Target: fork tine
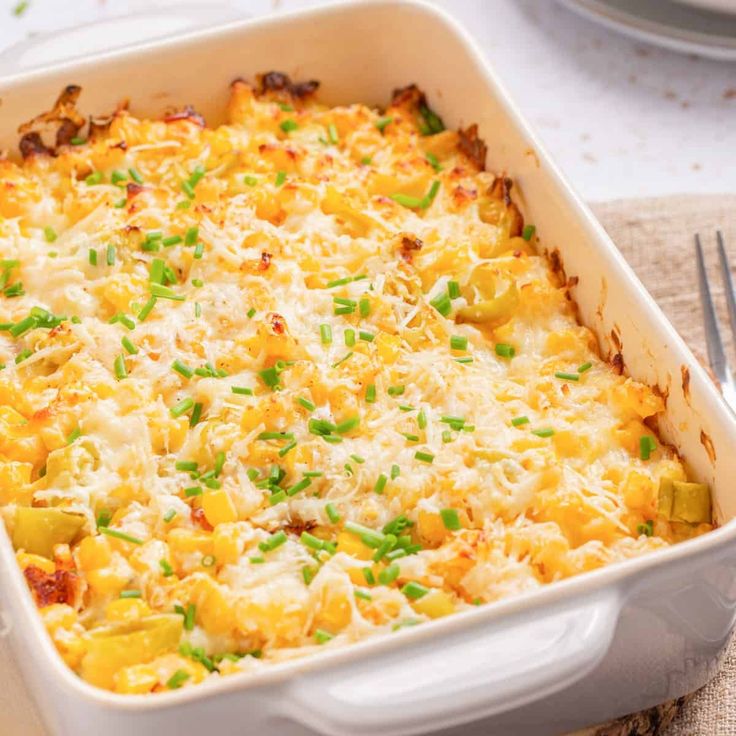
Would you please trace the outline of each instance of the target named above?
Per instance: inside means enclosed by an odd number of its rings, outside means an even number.
[[[728,383],[731,379],[730,373],[722,341],[706,272],[702,247],[699,235],[695,234],[695,241],[699,288],[703,312],[707,350],[710,364],[720,383]]]
[[[717,243],[722,277],[724,285],[730,325],[735,342],[736,340],[736,297],[729,263],[725,248],[725,243],[721,230],[717,231]]]

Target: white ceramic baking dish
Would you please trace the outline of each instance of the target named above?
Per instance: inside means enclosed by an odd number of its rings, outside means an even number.
[[[158,696],[119,696],[90,687],[75,677],[57,655],[38,618],[5,534],[0,537],[0,601],[11,622],[14,650],[51,733],[162,736],[210,733],[245,736],[258,734],[354,736],[430,733],[499,736],[561,733],[643,708],[701,687],[716,671],[734,623],[736,598],[736,496],[730,489],[736,474],[736,424],[710,380],[630,270],[610,239],[555,168],[468,36],[446,15],[419,3],[375,1],[336,6],[220,27],[0,79],[0,147],[15,147],[17,124],[48,108],[64,84],[82,84],[82,110],[88,113],[109,111],[122,96],[131,98],[133,112],[157,116],[169,105],[191,103],[213,123],[221,119],[232,78],[271,69],[322,81],[321,96],[326,102],[386,103],[393,88],[416,81],[450,126],[477,122],[489,146],[489,167],[515,177],[527,220],[536,224],[543,246],[560,254],[584,323],[596,331],[605,354],[621,353],[630,375],[659,387],[668,400],[660,431],[679,449],[699,479],[712,484],[719,529],[696,540],[469,612],[343,649],[276,666],[257,676],[245,674]]]

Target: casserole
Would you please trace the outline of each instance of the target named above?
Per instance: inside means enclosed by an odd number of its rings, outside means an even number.
[[[243,677],[150,701],[104,695],[75,681],[53,656],[53,665],[33,665],[42,650],[47,657],[49,642],[39,631],[26,595],[10,596],[7,603],[12,620],[29,619],[15,634],[29,678],[49,699],[49,722],[61,733],[80,729],[92,717],[99,729],[121,734],[133,727],[148,733],[177,729],[178,718],[185,718],[193,730],[207,726],[242,733],[242,714],[247,712],[253,732],[303,733],[307,727],[326,733],[414,733],[495,715],[482,726],[485,733],[555,732],[642,707],[698,685],[708,675],[732,625],[732,603],[714,587],[728,574],[728,527],[693,542],[602,571],[407,634],[401,641],[375,641],[298,663],[281,665],[253,681]],[[667,397],[668,421],[660,428],[690,462],[697,477],[712,484],[719,520],[730,519],[722,481],[730,470],[726,454],[732,422],[703,373],[633,280],[610,244],[564,186],[453,25],[424,6],[376,4],[293,15],[288,20],[259,22],[239,28],[209,32],[160,46],[156,62],[209,64],[207,78],[187,79],[186,99],[216,122],[219,103],[206,95],[241,72],[232,70],[245,36],[257,67],[280,66],[295,74],[323,78],[327,99],[382,100],[386,89],[412,78],[439,97],[438,110],[454,125],[475,120],[499,148],[491,153],[492,167],[514,172],[530,204],[527,211],[548,244],[558,248],[569,277],[579,278],[575,292],[584,320],[597,331],[602,345],[622,354],[633,376],[658,385]],[[120,53],[93,67],[88,63],[50,73],[3,82],[4,109],[15,122],[2,131],[3,145],[11,146],[15,125],[46,105],[72,73],[90,96],[84,102],[90,111],[112,107],[122,82]],[[380,83],[332,69],[335,60],[317,52],[324,44],[311,45],[315,34],[337,34],[352,49],[359,47],[378,65],[384,62],[384,48],[357,46],[365,28],[393,48],[404,48],[393,34],[396,16],[411,29],[412,47],[423,64],[413,66],[408,55]],[[148,115],[157,115],[166,102],[184,100],[174,81],[158,65],[131,95]],[[666,593],[681,592],[680,576],[687,567],[703,587],[702,596],[714,602],[705,618],[702,599],[690,610],[678,601],[674,612]],[[430,40],[444,39],[448,63],[429,64]],[[631,661],[632,654],[651,641],[650,672]],[[697,667],[668,683],[675,667],[695,658]],[[5,586],[18,585],[18,572],[4,565]],[[274,51],[274,23],[289,56]],[[661,641],[671,635],[683,649],[676,653]],[[617,693],[601,684],[618,674]],[[452,85],[453,74],[464,78],[463,92]],[[638,636],[649,622],[658,636]],[[163,102],[154,93],[170,90],[174,96]],[[595,668],[583,687],[571,685]],[[439,652],[432,644],[440,635],[445,646]],[[584,707],[569,706],[575,697],[583,697]],[[209,50],[216,39],[219,53],[212,59]],[[306,45],[304,33],[319,21]],[[520,715],[513,708],[533,701]],[[2,554],[7,563],[10,550],[5,541]]]

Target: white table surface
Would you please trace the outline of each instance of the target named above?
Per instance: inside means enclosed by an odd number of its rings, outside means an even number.
[[[573,184],[586,199],[597,201],[626,197],[663,195],[682,192],[707,193],[736,191],[736,124],[736,65],[676,54],[624,38],[571,14],[551,0],[434,0],[457,16],[474,34],[528,118]],[[0,0],[0,51],[34,34],[49,33],[59,29],[162,6],[176,12],[177,5],[197,5],[193,0],[107,0],[31,0],[28,9],[19,19],[10,12],[18,0]],[[0,642],[0,710],[4,736],[43,736],[43,730],[4,643]],[[315,4],[314,0],[222,0],[209,6],[232,9],[253,15],[276,13]]]

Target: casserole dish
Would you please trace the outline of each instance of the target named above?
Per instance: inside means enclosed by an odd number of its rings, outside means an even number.
[[[242,675],[188,692],[166,694],[153,700],[101,693],[75,680],[54,655],[31,610],[28,594],[6,596],[10,620],[28,622],[28,628],[15,627],[14,639],[29,681],[48,701],[41,706],[56,733],[73,733],[92,721],[101,732],[180,733],[183,718],[193,733],[207,726],[229,733],[255,732],[300,733],[417,733],[444,728],[449,733],[468,721],[486,719],[477,726],[484,733],[554,733],[639,708],[698,686],[712,673],[734,619],[729,596],[728,528],[691,543],[411,632],[399,639],[373,641],[299,662],[279,665],[255,679]],[[71,77],[85,88],[85,112],[112,108],[122,88],[131,94],[134,112],[153,115],[185,99],[199,108],[212,123],[221,117],[225,99],[210,97],[209,89],[225,89],[233,77],[271,66],[323,79],[326,101],[382,100],[386,90],[412,78],[439,99],[438,109],[453,126],[476,120],[499,147],[490,154],[493,169],[513,172],[531,203],[528,214],[574,280],[583,321],[596,330],[605,353],[622,356],[634,377],[659,386],[669,405],[661,430],[691,464],[696,477],[713,485],[718,520],[730,518],[723,483],[732,461],[725,457],[733,423],[704,374],[637,284],[613,247],[559,178],[462,35],[448,20],[421,5],[375,3],[312,12],[207,32],[86,62],[7,79],[2,92],[8,124],[0,133],[0,145],[13,146],[17,124],[42,108]],[[150,73],[131,89],[123,61],[141,65],[150,59]],[[344,49],[362,49],[360,68],[348,68],[341,55]],[[3,571],[5,591],[22,581],[11,563]],[[178,78],[171,70],[183,66],[204,71]],[[443,44],[444,61],[430,62],[439,41]],[[389,66],[386,49],[402,49]],[[6,562],[12,552],[5,539],[1,552]],[[245,41],[252,59],[239,60]],[[688,588],[692,579],[700,581],[695,592]]]

